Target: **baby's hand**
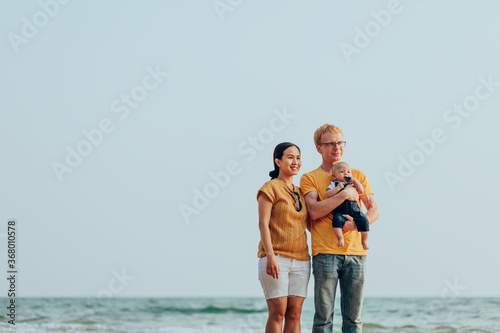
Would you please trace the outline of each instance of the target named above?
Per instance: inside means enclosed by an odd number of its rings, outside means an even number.
[[[339,187],[341,191],[344,187],[344,183],[340,183],[337,185],[338,189]]]

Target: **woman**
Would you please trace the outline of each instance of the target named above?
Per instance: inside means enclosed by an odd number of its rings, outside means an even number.
[[[265,183],[258,192],[257,196],[259,211],[259,226],[261,238],[258,254],[259,260],[259,277],[268,306],[269,313],[265,333],[282,332],[283,318],[285,319],[284,333],[300,332],[300,317],[304,300],[307,295],[307,287],[310,275],[310,261],[305,230],[307,225],[307,212],[304,199],[299,188],[293,185],[293,176],[297,174],[301,166],[300,149],[294,143],[285,142],[277,145],[274,151],[274,170],[269,173],[271,180]]]

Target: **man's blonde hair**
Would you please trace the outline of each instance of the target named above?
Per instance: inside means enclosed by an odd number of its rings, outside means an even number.
[[[314,135],[314,139],[315,145],[319,145],[322,135],[329,132],[334,134],[336,133],[340,133],[343,137],[343,133],[342,130],[338,127],[334,125],[328,124],[324,124],[315,131]]]

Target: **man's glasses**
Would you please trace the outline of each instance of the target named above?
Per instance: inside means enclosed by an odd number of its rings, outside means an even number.
[[[301,211],[302,207],[301,201],[300,200],[300,196],[298,192],[294,191],[292,192],[295,199],[296,199],[295,204],[296,211]]]
[[[346,141],[340,141],[338,142],[331,142],[319,143],[319,145],[324,145],[328,147],[330,149],[336,148],[338,146],[342,148],[344,148],[346,144]]]

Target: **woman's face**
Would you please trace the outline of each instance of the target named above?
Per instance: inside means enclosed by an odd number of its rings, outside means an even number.
[[[295,146],[291,146],[285,150],[281,159],[274,160],[280,169],[280,174],[286,176],[290,176],[297,175],[300,169],[301,165],[301,159],[299,149]]]

